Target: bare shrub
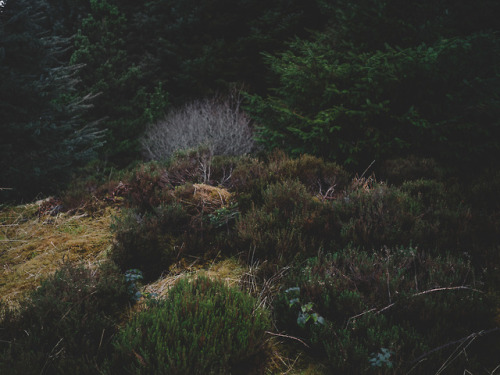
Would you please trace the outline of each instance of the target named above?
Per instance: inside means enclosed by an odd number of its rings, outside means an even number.
[[[141,140],[144,156],[149,159],[162,160],[169,158],[177,151],[205,146],[209,148],[213,155],[242,155],[250,152],[254,146],[249,116],[241,108],[241,97],[237,92],[225,98],[216,97],[192,102],[176,110],[171,111],[164,119],[149,127]]]

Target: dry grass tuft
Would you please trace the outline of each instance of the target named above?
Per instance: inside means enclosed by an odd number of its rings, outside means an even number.
[[[196,262],[189,265],[186,265],[184,260],[174,265],[170,269],[169,274],[152,283],[148,284],[145,288],[145,293],[154,293],[160,298],[165,297],[168,293],[169,289],[173,286],[178,279],[187,276],[195,276],[201,273],[206,276],[223,280],[230,286],[238,286],[242,277],[246,270],[238,261],[232,258],[228,258],[217,262],[216,261],[204,266],[197,265]]]
[[[106,250],[111,246],[112,235],[109,229],[114,209],[106,208],[99,216],[90,217],[86,214],[72,215],[65,213],[59,213],[54,216],[48,215],[38,216],[38,212],[44,200],[30,204],[5,208],[0,213],[0,297],[3,302],[14,304],[22,298],[25,293],[37,287],[41,279],[57,270],[64,261],[83,261],[91,266],[105,257]]]

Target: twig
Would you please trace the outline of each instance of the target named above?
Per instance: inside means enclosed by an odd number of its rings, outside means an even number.
[[[474,339],[500,330],[500,327],[496,327],[488,330],[484,330],[477,332],[473,333],[461,339],[450,342],[438,347],[431,350],[423,354],[410,363],[410,365],[417,364],[415,363],[419,362],[430,355],[431,354],[456,344],[461,344],[465,342],[470,339]]]
[[[500,363],[498,366],[494,368],[490,374],[490,375],[494,375],[497,370],[500,369]]]
[[[458,290],[468,290],[484,294],[485,293],[481,291],[476,289],[464,286],[458,286],[456,287],[448,287],[438,288],[427,290],[422,292],[416,293],[411,296],[411,298],[427,294],[441,291]],[[394,306],[397,302],[395,302],[377,311],[377,313],[380,313]]]
[[[359,178],[362,179],[365,174],[371,167],[375,162],[375,161],[374,159],[371,163],[365,170]]]
[[[264,332],[270,335],[275,336],[292,339],[298,341],[308,348],[310,348],[305,342],[298,338],[293,336],[285,335],[276,333],[268,332],[270,331],[266,331]]]
[[[371,312],[376,311],[376,308],[371,308],[373,309],[368,310],[356,315],[349,318],[346,324],[346,330],[349,325],[351,321],[351,320],[355,320],[355,319],[364,315]]]
[[[427,294],[441,291],[456,290],[468,290],[485,294],[482,291],[472,288],[464,286],[459,286],[455,287],[450,287],[436,288],[417,293],[413,294],[409,298],[417,297],[418,296]],[[351,320],[353,320],[368,313],[373,312],[379,314],[387,310],[396,305],[398,301],[396,301],[380,309],[373,308],[365,311],[357,315],[350,317],[346,324],[346,328],[350,324]]]

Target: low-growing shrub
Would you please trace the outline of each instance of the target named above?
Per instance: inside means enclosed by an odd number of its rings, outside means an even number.
[[[328,207],[315,199],[299,181],[285,180],[268,186],[263,192],[263,202],[261,207],[255,206],[239,219],[237,226],[238,236],[242,243],[241,247],[249,250],[251,256],[261,260],[267,259],[279,262],[289,261],[297,257],[302,258],[315,254],[322,245],[334,232],[329,229]]]
[[[157,207],[153,212],[142,213],[136,210],[124,210],[116,219],[112,227],[115,237],[110,257],[120,268],[123,272],[129,269],[138,269],[142,271],[146,280],[150,281],[156,278],[172,264],[186,249],[186,241],[191,219],[181,204],[175,203]]]
[[[96,374],[110,351],[110,343],[120,315],[131,297],[127,293],[124,276],[108,264],[95,269],[90,269],[65,263],[62,268],[43,282],[40,288],[31,293],[27,299],[22,302],[18,310],[9,310],[0,315],[0,374]]]
[[[123,271],[134,268],[140,269],[144,274],[145,279],[150,281],[157,277],[171,265],[178,258],[185,255],[210,255],[212,250],[215,254],[226,249],[228,240],[232,235],[232,230],[239,212],[231,194],[225,189],[203,184],[194,184],[186,183],[168,191],[168,203],[153,207],[145,212],[135,209],[123,210],[120,216],[116,218],[113,227],[115,237],[111,253],[111,258]]]
[[[168,181],[174,186],[182,185],[188,183],[208,183],[211,179],[212,164],[214,156],[212,150],[205,146],[201,146],[195,148],[179,151],[177,151],[169,161],[168,172]]]
[[[268,169],[281,180],[292,179],[297,179],[305,186],[310,193],[324,197],[332,198],[335,193],[340,193],[347,186],[348,180],[348,173],[340,166],[333,162],[328,162],[315,156],[305,154],[295,158],[288,157],[283,151],[277,150],[270,154],[268,162]]]
[[[399,185],[400,184],[407,181],[422,179],[433,180],[433,179],[440,180],[444,177],[444,172],[443,170],[434,159],[428,158],[420,158],[413,156],[406,158],[391,159],[384,162],[380,171],[380,176],[391,184]]]
[[[370,253],[348,248],[342,251],[309,259],[305,265],[301,265],[291,272],[281,294],[275,300],[275,315],[279,328],[290,334],[306,338],[313,347],[313,351],[328,364],[333,371],[344,373],[362,373],[380,370],[377,354],[384,348],[392,354],[385,359],[392,365],[386,368],[387,372],[405,373],[416,365],[416,373],[435,373],[451,354],[469,335],[494,328],[494,304],[481,289],[480,277],[476,274],[468,262],[452,256],[431,257],[413,248],[403,248],[375,253]],[[476,346],[469,347],[466,355],[449,364],[450,369],[463,371],[464,364],[468,358],[467,368],[478,368],[484,364],[493,365],[495,354],[498,350],[498,336],[478,339]],[[304,314],[311,316],[315,314],[323,319],[309,319],[304,323]]]
[[[143,211],[151,210],[163,203],[168,202],[169,198],[168,192],[171,185],[166,167],[157,162],[151,162],[146,164],[142,164],[132,171],[127,183],[129,205]]]
[[[193,280],[181,279],[172,287],[166,299],[155,302],[145,310],[140,312],[121,330],[114,343],[115,351],[111,366],[113,373],[146,374],[212,374],[235,373],[241,374],[255,372],[265,360],[265,330],[269,328],[270,322],[268,313],[258,306],[254,298],[236,289],[226,286],[223,282],[200,276]]]
[[[386,185],[375,182],[364,188],[358,188],[333,202],[333,208],[341,225],[341,235],[344,245],[352,243],[356,246],[367,248],[379,249],[384,246],[408,245],[415,241],[415,232],[420,226],[422,219],[421,214],[423,209],[419,201],[397,189]]]
[[[348,173],[334,162],[326,162],[319,158],[309,155],[302,155],[294,159],[279,150],[275,150],[262,159],[245,159],[236,165],[232,174],[231,185],[238,193],[240,205],[246,207],[250,207],[252,203],[259,205],[262,201],[262,192],[269,185],[285,181],[296,180],[302,183],[310,194],[317,196],[322,199],[332,199],[344,191],[348,181]]]
[[[473,241],[470,225],[471,217],[469,208],[461,202],[459,194],[455,191],[450,191],[443,183],[432,180],[419,180],[405,182],[399,187],[385,185],[374,180],[366,181],[353,180],[353,187],[343,196],[332,202],[337,222],[341,229],[342,247],[351,244],[367,249],[379,249],[385,246],[408,246],[412,244],[428,250],[449,251],[468,251]]]

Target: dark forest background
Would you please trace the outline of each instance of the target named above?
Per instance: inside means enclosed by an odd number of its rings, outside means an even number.
[[[146,1],[90,0],[8,0],[2,4],[0,19],[0,177],[4,199],[30,199],[40,193],[48,194],[61,187],[76,168],[96,159],[121,168],[140,158],[139,139],[145,128],[170,110],[191,100],[227,92],[236,86],[246,92],[246,109],[254,121],[257,137],[266,149],[280,148],[293,155],[308,153],[337,162],[359,172],[371,162],[410,155],[433,158],[455,172],[468,173],[496,165],[499,148],[499,77],[500,55],[498,27],[499,3],[493,0],[400,2],[393,0],[312,1],[214,0],[209,1],[163,0]]]

